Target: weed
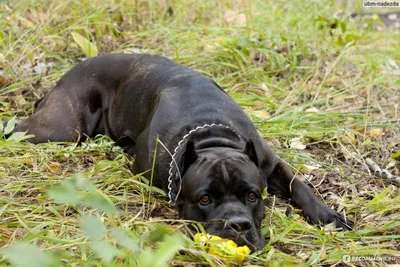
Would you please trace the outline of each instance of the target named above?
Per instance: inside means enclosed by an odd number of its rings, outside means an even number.
[[[283,200],[265,195],[266,208],[262,231],[268,241],[264,250],[252,254],[244,262],[244,266],[321,265],[336,265],[350,259],[349,265],[378,266],[399,262],[400,226],[399,188],[369,173],[363,160],[369,156],[399,177],[399,133],[400,73],[399,32],[375,27],[376,21],[362,17],[352,20],[340,4],[332,1],[183,1],[102,1],[0,0],[0,120],[8,121],[0,130],[0,265],[33,266],[76,266],[85,265],[108,266],[150,266],[206,264],[223,267],[223,261],[196,247],[189,236],[183,234],[188,223],[180,221],[175,209],[167,203],[165,194],[139,175],[133,175],[130,170],[132,162],[108,137],[99,136],[78,146],[74,143],[51,143],[34,145],[19,141],[27,137],[22,134],[3,140],[15,124],[14,116],[21,118],[33,112],[34,102],[43,96],[68,69],[85,58],[99,54],[119,52],[140,52],[161,54],[213,78],[239,103],[256,125],[260,133],[297,172],[298,177],[310,183],[327,205],[356,221],[356,229],[348,232],[323,229],[307,224],[299,213]]]

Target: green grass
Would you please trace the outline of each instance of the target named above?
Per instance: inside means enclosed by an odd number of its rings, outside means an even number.
[[[400,33],[383,28],[378,21],[362,17],[351,20],[344,14],[357,10],[329,1],[127,1],[99,1],[2,0],[0,5],[0,119],[9,120],[15,116],[22,117],[32,114],[34,102],[45,94],[66,71],[85,57],[84,51],[72,36],[77,33],[93,44],[100,54],[120,52],[144,52],[161,54],[213,78],[240,104],[254,122],[260,133],[282,157],[296,169],[299,179],[310,179],[317,193],[329,206],[355,220],[356,229],[348,232],[326,230],[307,224],[297,211],[281,200],[265,195],[266,215],[262,229],[267,241],[265,249],[248,257],[244,266],[321,265],[329,266],[341,264],[344,255],[383,257],[384,261],[369,259],[348,263],[357,266],[383,266],[400,261],[400,188],[370,174],[364,161],[368,156],[399,177],[399,161],[391,158],[400,151]],[[179,220],[176,210],[166,202],[165,193],[151,186],[150,182],[130,172],[131,160],[105,136],[86,141],[83,145],[54,143],[35,145],[0,138],[0,265],[35,266],[156,266],[170,265],[191,266],[201,263],[224,267],[224,262],[196,247],[185,233],[187,224]],[[296,137],[307,149],[295,149],[292,142]],[[37,72],[43,65],[47,71]]]

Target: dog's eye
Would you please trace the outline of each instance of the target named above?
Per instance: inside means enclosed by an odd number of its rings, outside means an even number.
[[[205,205],[209,204],[210,200],[210,199],[209,195],[204,195],[200,198],[199,202],[201,205]]]
[[[257,198],[257,197],[256,193],[252,192],[251,192],[249,193],[248,194],[248,199],[249,201],[254,202]]]

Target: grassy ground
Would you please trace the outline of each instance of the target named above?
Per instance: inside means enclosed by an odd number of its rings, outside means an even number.
[[[400,188],[372,175],[366,166],[365,159],[369,157],[399,177],[400,125],[400,33],[383,27],[374,17],[361,17],[351,20],[342,11],[351,12],[357,10],[329,1],[165,1],[91,0],[39,1],[27,0],[13,1],[1,0],[0,8],[0,118],[7,120],[32,114],[34,101],[43,96],[67,70],[86,56],[79,44],[88,40],[94,45],[89,53],[144,52],[164,55],[213,78],[234,97],[255,123],[260,133],[286,161],[296,169],[298,177],[308,181],[327,204],[355,221],[356,229],[348,232],[324,230],[306,223],[299,212],[281,200],[265,196],[266,214],[262,229],[267,241],[265,249],[248,257],[244,266],[320,265],[361,266],[384,266],[400,262]],[[0,139],[0,265],[35,266],[149,266],[194,266],[200,263],[223,267],[226,262],[206,253],[194,245],[190,238],[184,236],[185,224],[179,221],[176,210],[165,201],[165,194],[138,176],[133,176],[129,169],[132,161],[106,137],[99,137],[82,145],[54,143],[35,145],[9,140]],[[350,254],[350,262],[343,261]],[[12,123],[3,132],[12,128]]]

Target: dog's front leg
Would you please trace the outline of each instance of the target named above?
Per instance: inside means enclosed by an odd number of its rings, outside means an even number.
[[[306,218],[312,223],[325,225],[334,222],[336,227],[346,229],[352,229],[354,224],[353,222],[345,218],[325,205],[319,200],[308,186],[298,179],[295,178],[291,170],[287,164],[279,159],[271,175],[267,178],[268,192],[272,194],[277,194],[290,199],[297,206],[302,209]]]

